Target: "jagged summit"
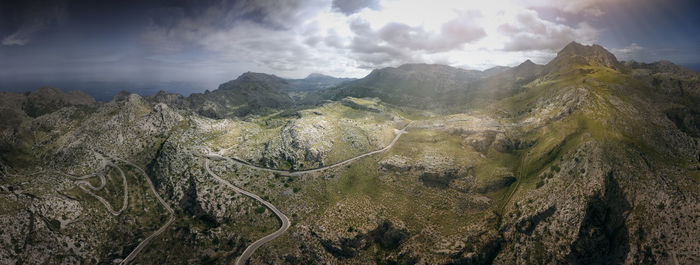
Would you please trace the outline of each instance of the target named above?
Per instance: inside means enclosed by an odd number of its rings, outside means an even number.
[[[543,67],[544,66],[536,64],[529,59],[525,61],[511,70],[516,76],[524,77],[525,76],[531,76],[535,75],[541,71]]]
[[[557,55],[547,66],[550,70],[552,69],[564,67],[577,64],[601,66],[615,69],[619,67],[620,63],[614,55],[601,46],[596,44],[590,45],[583,45],[574,41],[567,45],[557,53]]]
[[[527,60],[520,64],[518,67],[523,67],[523,66],[525,67],[533,65],[537,65],[529,59],[527,59]]]

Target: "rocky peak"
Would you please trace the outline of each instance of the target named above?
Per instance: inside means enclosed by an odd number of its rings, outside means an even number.
[[[560,67],[570,65],[580,64],[602,66],[610,68],[618,68],[620,64],[614,55],[601,46],[596,44],[590,45],[583,45],[576,42],[571,42],[560,51],[557,53],[557,57],[551,61],[548,65],[550,68],[555,67]]]
[[[511,72],[517,76],[530,76],[534,75],[538,73],[543,69],[542,65],[535,64],[535,63],[528,59],[519,65],[513,68],[510,72]]]
[[[219,86],[219,89],[225,90],[244,89],[275,89],[284,88],[288,86],[287,82],[283,79],[274,75],[267,74],[261,73],[250,72],[246,72],[240,76],[236,79],[225,83]]]
[[[130,106],[134,106],[143,105],[147,103],[142,99],[144,98],[139,95],[125,90],[121,90],[113,99],[113,101],[116,102]]]
[[[543,66],[534,63],[530,60],[529,59],[513,68],[517,71],[527,71],[538,70]]]
[[[179,94],[165,92],[167,91],[160,90],[160,91],[153,95],[149,97],[149,101],[150,100],[157,103],[163,103],[176,107],[183,107],[185,103],[184,104],[185,97]]]
[[[530,67],[535,65],[537,64],[533,63],[530,59],[527,59],[527,60],[520,64],[518,67]]]
[[[129,95],[133,94],[132,93],[128,91],[124,90],[122,90],[114,96],[113,101],[119,102],[117,101],[124,101],[124,100],[128,99]]]

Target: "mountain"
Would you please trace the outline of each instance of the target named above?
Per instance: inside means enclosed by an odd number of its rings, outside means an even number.
[[[413,64],[403,65],[397,68],[392,67],[375,70],[367,76],[356,81],[346,83],[336,88],[325,91],[327,98],[340,99],[347,96],[360,97],[377,97],[388,103],[420,109],[445,110],[455,111],[455,108],[463,110],[472,103],[479,102],[486,102],[485,100],[512,94],[514,90],[543,73],[544,67],[528,60],[515,67],[494,68],[484,71],[466,70],[443,65]]]
[[[202,94],[198,93],[193,94],[188,98],[191,108],[200,114],[209,117],[219,118],[244,115],[257,112],[269,108],[288,107],[294,104],[294,101],[287,93],[290,87],[289,83],[285,80],[276,76],[266,74],[249,72],[243,74],[236,79],[220,85],[218,89],[211,92],[208,91]]]
[[[0,263],[51,263],[228,264],[249,254],[249,246],[260,246],[247,262],[255,264],[695,264],[700,258],[700,96],[700,73],[668,62],[644,63],[618,61],[601,46],[570,43],[546,66],[525,61],[521,65],[489,73],[436,65],[409,65],[375,70],[364,78],[312,91],[302,91],[292,81],[267,74],[246,73],[210,92],[189,97],[161,92],[147,98],[124,91],[105,103],[69,99],[55,90],[41,89],[32,99],[39,108],[25,108],[30,94],[0,93],[3,120],[0,139]]]
[[[250,114],[258,114],[267,110],[280,110],[296,105],[312,104],[316,101],[307,102],[303,99],[307,93],[316,91],[335,86],[355,79],[338,78],[317,74],[312,74],[303,79],[285,79],[270,74],[247,72],[235,79],[220,85],[218,89],[204,94],[196,93],[187,98],[191,108],[195,110],[202,115],[209,117],[219,118],[237,116],[244,116]]]
[[[536,64],[529,60],[527,60],[515,67],[510,68],[500,73],[489,76],[478,81],[473,84],[470,93],[460,96],[459,94],[446,96],[445,104],[450,105],[458,105],[467,101],[477,106],[481,102],[488,102],[488,100],[510,96],[522,90],[522,86],[545,74],[545,66]]]
[[[37,117],[57,110],[63,107],[78,105],[90,105],[96,103],[95,99],[81,91],[77,90],[66,92],[61,91],[60,89],[48,87],[43,87],[27,94],[22,107],[27,114],[32,117]]]
[[[511,68],[512,67],[502,66],[496,66],[491,68],[490,68],[483,71],[486,76],[490,76],[504,72]]]
[[[299,91],[316,91],[336,86],[341,84],[347,82],[355,80],[354,78],[338,78],[316,73],[313,73],[302,79],[287,79],[291,86],[292,90]]]
[[[556,57],[546,65],[550,71],[576,65],[582,65],[601,66],[609,68],[616,69],[620,67],[620,64],[614,55],[601,46],[596,44],[587,46],[575,42],[571,42],[560,51],[558,52]]]
[[[51,113],[66,107],[77,106],[77,107],[86,106],[91,106],[96,104],[95,99],[80,91],[74,91],[64,92],[56,88],[46,87],[42,87],[34,91],[25,93],[16,93],[0,92],[0,128],[11,128],[19,126],[22,122],[27,120]]]
[[[336,99],[348,96],[359,97],[377,97],[388,103],[421,107],[435,107],[439,96],[451,91],[462,91],[468,89],[469,84],[486,76],[482,71],[466,70],[443,65],[427,64],[406,64],[396,68],[390,67],[374,70],[367,76],[361,79],[347,83],[336,89],[332,97]]]

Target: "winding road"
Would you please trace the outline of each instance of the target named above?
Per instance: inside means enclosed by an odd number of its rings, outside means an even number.
[[[110,163],[110,165],[118,170],[123,180],[123,184],[124,194],[122,206],[119,211],[114,211],[113,209],[107,200],[100,196],[93,193],[92,191],[98,191],[103,189],[106,184],[106,180],[104,174],[91,174],[76,178],[80,181],[77,181],[78,187],[84,191],[97,199],[102,203],[113,216],[118,216],[124,211],[125,211],[128,205],[128,185],[126,177],[123,171],[118,167]],[[99,176],[101,181],[100,186],[95,187],[87,181],[85,179],[93,177],[94,176]]]
[[[259,239],[247,247],[241,255],[236,259],[236,265],[245,265],[251,256],[259,247],[281,235],[289,228],[290,224],[288,217],[281,212],[272,204],[264,200],[257,195],[240,188],[221,178],[212,171],[209,166],[209,160],[205,160],[205,165],[206,171],[217,181],[231,188],[235,191],[251,198],[261,203],[273,212],[281,222],[281,226],[278,230]],[[396,130],[397,134],[390,144],[383,148],[353,157],[327,166],[311,169],[296,171],[288,171],[271,168],[259,167],[239,159],[235,158],[224,157],[218,154],[211,152],[207,147],[201,146],[197,147],[205,151],[204,157],[211,159],[224,160],[252,168],[268,172],[277,173],[281,175],[291,176],[295,176],[306,173],[312,173],[317,172],[347,164],[362,158],[389,150],[398,140],[402,134],[406,133],[406,130],[411,123],[410,121],[400,130]]]
[[[120,262],[120,265],[125,264],[129,264],[150,241],[165,231],[169,225],[173,223],[175,219],[175,214],[173,209],[160,197],[148,175],[144,170],[132,163],[128,161],[116,158],[111,158],[124,163],[136,169],[144,176],[150,187],[154,195],[160,203],[170,214],[169,220],[158,229],[149,236],[139,243],[139,245],[135,248],[132,251],[129,255]]]
[[[128,183],[125,174],[122,169],[115,165],[106,161],[105,157],[101,157],[102,161],[101,166],[103,171],[106,167],[110,166],[118,170],[123,180],[124,197],[122,206],[119,211],[115,211],[107,200],[93,192],[102,190],[106,184],[106,179],[103,173],[93,173],[78,177],[61,172],[56,171],[56,173],[78,180],[76,183],[80,189],[97,199],[99,201],[107,208],[108,212],[114,216],[119,216],[128,206]],[[100,178],[100,185],[96,187],[91,184],[87,179],[91,178],[97,176]]]
[[[348,159],[325,166],[317,168],[301,170],[283,170],[258,166],[234,157],[224,157],[216,153],[213,153],[207,149],[208,153],[206,156],[210,158],[224,159],[233,162],[237,164],[264,171],[278,174],[286,176],[297,176],[308,173],[313,173],[323,171],[332,168],[348,164],[362,158],[386,151],[390,149],[406,131],[409,125],[411,125],[412,121],[406,124],[401,130],[395,130],[396,135],[390,144],[381,149],[362,154]]]
[[[102,166],[103,169],[108,166],[116,168],[120,173],[123,179],[124,195],[124,199],[122,207],[119,211],[114,211],[109,202],[102,197],[92,192],[101,190],[106,185],[106,181],[104,174],[94,173],[78,177],[73,176],[62,172],[56,172],[62,175],[78,180],[76,183],[82,190],[94,197],[103,204],[112,215],[117,216],[121,214],[128,206],[128,183],[124,171],[116,165],[107,161],[100,153],[96,152],[103,159]],[[131,162],[119,158],[109,157],[114,161],[119,161],[132,167],[144,176],[150,187],[154,195],[161,205],[169,212],[170,216],[169,220],[149,236],[143,240],[131,251],[129,255],[122,260],[119,264],[128,264],[133,261],[143,248],[153,239],[165,231],[169,225],[173,223],[175,219],[175,215],[174,211],[160,196],[157,192],[152,182],[145,171]],[[101,181],[100,185],[97,187],[94,186],[86,180],[95,176],[99,176]]]
[[[257,248],[279,236],[289,228],[290,224],[288,217],[278,210],[275,206],[256,195],[240,188],[221,178],[213,172],[211,170],[209,166],[209,160],[205,160],[205,167],[208,173],[217,181],[231,188],[235,191],[260,202],[273,212],[281,222],[281,227],[274,232],[264,237],[259,239],[247,247],[241,255],[237,258],[236,263],[238,265],[244,265]]]

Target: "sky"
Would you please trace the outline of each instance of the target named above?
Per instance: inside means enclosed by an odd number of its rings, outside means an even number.
[[[604,46],[620,59],[647,62],[666,60],[689,66],[700,66],[700,0],[478,0],[249,0],[237,1],[182,0],[102,1],[80,0],[0,0],[0,90],[20,90],[42,85],[79,89],[124,87],[127,91],[164,89],[179,92],[213,90],[220,84],[248,71],[269,73],[288,78],[302,78],[313,72],[342,77],[362,77],[373,69],[410,63],[435,63],[480,70],[499,65],[514,66],[528,59],[541,64],[547,63],[570,41]]]

